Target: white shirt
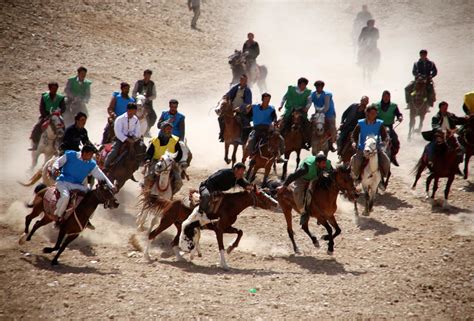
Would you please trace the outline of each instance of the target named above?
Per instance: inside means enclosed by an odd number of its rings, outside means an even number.
[[[91,175],[99,181],[105,181],[109,188],[114,188],[114,186],[108,178],[100,169],[97,165],[96,165],[90,173]],[[67,161],[67,157],[66,154],[64,154],[54,162],[53,167],[54,170],[58,170],[65,165]],[[82,160],[81,156],[81,152],[77,152],[76,154],[78,159]]]
[[[114,124],[114,131],[116,138],[123,142],[129,137],[140,138],[141,134],[139,119],[135,115],[131,118],[129,118],[127,112],[116,118]]]
[[[441,128],[444,131],[446,131],[451,128],[449,126],[449,121],[448,116],[444,116],[442,121]]]

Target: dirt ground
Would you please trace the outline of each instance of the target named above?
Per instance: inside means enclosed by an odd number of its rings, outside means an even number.
[[[16,184],[29,178],[28,134],[36,119],[38,98],[49,80],[57,80],[62,86],[79,65],[87,65],[93,85],[87,128],[93,141],[99,141],[106,118],[106,108],[112,91],[117,90],[121,81],[135,82],[146,68],[152,69],[158,92],[155,110],[165,110],[170,97],[180,100],[180,110],[186,115],[188,143],[194,155],[190,171],[191,180],[185,184],[179,198],[216,170],[224,167],[222,145],[217,142],[217,123],[211,109],[227,89],[230,78],[227,56],[240,47],[248,31],[254,31],[263,51],[258,61],[269,68],[268,90],[273,94],[272,103],[278,106],[286,87],[301,76],[325,80],[327,89],[333,92],[338,114],[366,93],[374,102],[387,87],[404,113],[403,87],[410,79],[411,66],[421,48],[427,48],[441,73],[436,79],[438,99],[450,102],[450,109],[459,115],[463,94],[471,89],[474,82],[474,38],[473,7],[471,1],[395,1],[386,3],[367,1],[381,31],[382,64],[372,83],[364,83],[354,61],[350,40],[352,21],[361,4],[323,1],[233,1],[205,0],[196,32],[189,28],[191,16],[184,1],[173,0],[125,1],[5,1],[0,8],[1,51],[0,124],[4,134],[0,138],[1,185],[0,206],[0,319],[134,318],[139,319],[349,319],[473,319],[474,315],[474,224],[473,173],[467,181],[457,177],[451,190],[449,211],[424,200],[424,178],[414,192],[410,188],[414,178],[410,173],[425,144],[419,136],[408,144],[406,137],[406,120],[399,128],[402,145],[399,168],[393,168],[393,178],[386,193],[377,197],[374,212],[356,222],[351,204],[343,199],[338,200],[337,218],[343,233],[337,238],[334,256],[327,256],[325,241],[318,250],[298,226],[299,217],[293,215],[296,240],[304,254],[293,255],[283,214],[249,208],[242,213],[235,225],[245,231],[241,244],[227,259],[232,270],[224,271],[217,267],[218,251],[214,235],[209,231],[202,232],[203,257],[190,262],[177,262],[169,245],[176,231],[172,228],[152,242],[153,263],[144,261],[141,252],[129,242],[134,236],[143,247],[146,235],[136,231],[135,222],[138,185],[129,181],[118,196],[121,206],[115,210],[98,209],[92,220],[97,229],[85,232],[62,254],[59,267],[50,267],[51,255],[42,254],[42,248],[56,241],[57,231],[48,226],[39,231],[29,244],[18,246],[27,210],[23,204],[33,198],[32,189]],[[320,237],[324,231],[311,220],[310,229]],[[427,117],[425,128],[429,128],[432,111]],[[254,89],[254,102],[259,100],[258,90]],[[442,198],[443,180],[437,195]]]

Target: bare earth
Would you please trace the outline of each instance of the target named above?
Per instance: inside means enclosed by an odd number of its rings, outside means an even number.
[[[184,1],[82,1],[40,2],[7,1],[0,8],[1,51],[0,124],[3,131],[0,140],[1,184],[0,209],[0,319],[130,318],[190,319],[327,319],[331,318],[384,319],[474,319],[474,258],[473,180],[456,179],[450,194],[450,211],[424,201],[424,178],[415,192],[410,190],[413,178],[410,173],[425,144],[421,137],[407,144],[405,122],[400,128],[402,142],[401,167],[396,168],[387,193],[377,196],[374,213],[356,223],[351,204],[340,198],[337,216],[343,232],[336,240],[335,256],[327,256],[325,241],[317,250],[298,226],[299,217],[294,217],[296,240],[304,254],[292,255],[283,214],[251,209],[244,210],[235,225],[245,231],[241,244],[227,259],[232,270],[224,271],[217,267],[218,253],[214,234],[205,230],[202,241],[203,257],[190,262],[177,263],[169,245],[175,231],[173,227],[153,242],[154,263],[145,262],[139,249],[129,241],[134,236],[143,247],[146,236],[135,229],[137,184],[129,181],[119,195],[120,208],[112,211],[98,210],[92,220],[98,230],[87,231],[64,252],[59,267],[50,267],[51,256],[42,254],[42,248],[54,242],[57,232],[47,225],[25,246],[17,245],[27,210],[23,204],[32,199],[32,190],[16,184],[18,180],[27,181],[30,156],[27,151],[29,131],[36,119],[38,98],[50,79],[63,84],[79,65],[87,65],[93,84],[93,97],[89,106],[91,114],[87,127],[94,141],[99,141],[111,92],[123,81],[134,82],[146,67],[153,69],[158,91],[156,111],[165,110],[169,99],[178,98],[180,109],[187,117],[187,136],[195,157],[182,195],[216,170],[224,167],[222,146],[217,141],[217,122],[209,110],[227,89],[231,74],[225,59],[235,48],[239,48],[248,30],[255,31],[262,50],[262,62],[269,66],[269,88],[276,106],[287,85],[305,74],[312,81],[322,77],[335,94],[338,113],[365,93],[375,102],[383,89],[392,88],[393,99],[404,109],[403,88],[410,79],[409,71],[420,47],[428,47],[441,72],[437,80],[438,99],[452,102],[450,109],[459,114],[462,96],[474,84],[473,47],[473,10],[471,1],[433,2],[433,8],[422,2],[386,4],[368,3],[381,29],[382,66],[372,85],[361,85],[359,70],[353,64],[349,37],[352,20],[360,5],[303,2],[299,3],[207,0],[203,5],[198,32],[189,29],[190,15]],[[310,32],[312,23],[326,36],[333,49],[318,50]],[[286,45],[293,38],[307,43],[304,53]],[[324,230],[312,220],[309,227],[320,237]],[[441,199],[444,186],[443,179],[437,195]],[[296,26],[299,21],[306,31],[301,33]],[[254,102],[259,100],[259,92],[254,89]],[[299,65],[307,61],[310,66],[307,70]]]

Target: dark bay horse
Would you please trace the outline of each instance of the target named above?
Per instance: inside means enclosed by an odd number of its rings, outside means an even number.
[[[431,199],[431,200],[434,205],[434,197],[438,187],[439,178],[448,178],[448,180],[445,188],[444,197],[443,208],[449,208],[448,199],[451,186],[458,171],[458,159],[459,147],[454,136],[447,137],[446,139],[444,131],[438,130],[435,134],[435,144],[432,159],[432,166],[430,166],[426,158],[423,154],[412,172],[416,174],[415,180],[411,189],[415,189],[417,182],[420,178],[423,171],[428,167],[431,171],[426,180],[426,197]],[[430,198],[429,194],[429,189],[431,182],[434,178],[433,190]]]
[[[464,179],[468,179],[468,174],[469,162],[472,155],[474,155],[474,115],[470,115],[465,125],[464,124],[464,129],[460,132],[459,141],[464,148],[465,155],[464,162]]]
[[[356,150],[352,145],[352,139],[351,141],[352,134],[352,130],[351,132],[347,137],[345,142],[343,142],[343,146],[341,151],[340,152],[340,159],[343,164],[347,166],[348,166],[352,157],[356,152]]]
[[[255,69],[251,69],[247,62],[246,54],[239,50],[235,50],[233,54],[228,57],[228,62],[231,67],[232,73],[232,80],[230,85],[237,84],[240,78],[245,73],[248,77],[248,82],[250,88],[256,83],[259,88],[260,92],[262,93],[266,91],[266,79],[268,74],[268,70],[266,66],[257,64]]]
[[[57,265],[59,257],[64,250],[73,240],[77,238],[87,225],[90,218],[99,204],[104,204],[104,208],[116,208],[120,205],[114,196],[113,192],[105,183],[100,182],[95,189],[86,193],[81,201],[69,216],[65,216],[65,220],[61,223],[59,233],[55,247],[45,247],[43,250],[44,253],[51,253],[54,251],[59,251],[50,264]],[[18,242],[22,245],[25,241],[29,241],[37,229],[54,221],[54,213],[50,207],[45,208],[44,197],[48,189],[53,189],[56,187],[51,187],[47,188],[45,184],[39,184],[35,189],[35,197],[31,205],[27,206],[32,208],[32,212],[25,217],[25,228],[24,233]],[[30,233],[29,226],[32,220],[44,212],[44,216],[36,222]]]
[[[328,254],[332,254],[334,250],[334,238],[340,234],[341,230],[334,215],[337,209],[337,198],[340,192],[343,192],[351,201],[355,202],[357,195],[350,173],[350,169],[344,166],[338,166],[330,176],[319,180],[319,182],[313,182],[311,187],[312,195],[310,209],[310,216],[316,218],[318,223],[325,227],[328,234],[321,238],[328,241]],[[281,182],[274,182],[267,185],[273,190],[272,195],[276,195],[277,200],[284,213],[287,225],[287,231],[293,246],[294,252],[297,254],[301,253],[294,239],[294,233],[292,227],[292,210],[299,212],[294,201],[292,191],[288,190],[280,193],[276,193],[276,187],[281,186]],[[309,219],[301,227],[311,239],[315,247],[320,246],[316,236],[309,231],[308,224]],[[336,230],[333,235],[331,226]]]
[[[306,115],[300,111],[293,111],[291,115],[291,127],[282,132],[283,137],[285,141],[285,158],[289,160],[290,155],[294,152],[296,152],[296,167],[298,167],[300,162],[300,154],[304,144],[303,119]],[[284,180],[287,174],[287,162],[283,166],[283,171],[281,179]],[[283,124],[284,120],[280,124],[280,131]]]
[[[414,133],[421,133],[422,128],[425,116],[428,111],[429,106],[428,101],[428,93],[427,89],[428,85],[428,82],[425,77],[418,77],[415,81],[414,88],[414,92],[411,94],[410,99],[408,106],[410,113],[409,131],[408,136],[409,141]],[[414,130],[417,116],[420,118],[418,129]]]
[[[223,136],[224,136],[225,153],[224,158],[225,162],[228,164],[232,163],[232,167],[236,161],[236,156],[237,150],[239,145],[241,145],[246,142],[241,142],[242,132],[242,126],[235,112],[229,99],[226,97],[221,99],[216,110],[219,114],[219,115],[223,117],[225,125]],[[233,150],[231,160],[228,158],[229,148],[231,144],[233,146]]]

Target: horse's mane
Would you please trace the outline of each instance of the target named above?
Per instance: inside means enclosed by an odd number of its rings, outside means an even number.
[[[351,170],[350,167],[343,164],[336,166],[336,170],[337,172],[346,173],[350,173]]]

